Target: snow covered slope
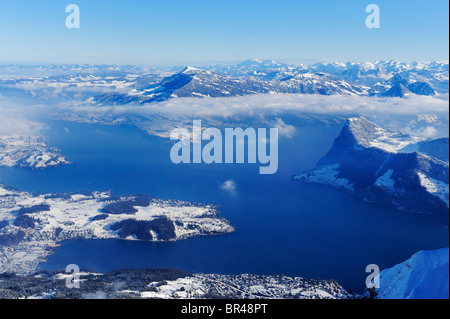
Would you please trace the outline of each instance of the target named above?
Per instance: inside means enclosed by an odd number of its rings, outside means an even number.
[[[391,268],[383,270],[380,274],[380,288],[377,290],[379,299],[449,299],[449,247],[443,249],[428,251],[419,251],[406,261]]]

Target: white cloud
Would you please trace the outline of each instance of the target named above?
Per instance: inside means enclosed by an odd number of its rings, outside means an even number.
[[[88,104],[81,104],[65,103],[45,105],[8,99],[0,96],[0,118],[10,117],[19,119],[24,118],[31,119],[40,118],[44,115],[49,118],[75,120],[85,122],[95,122],[112,124],[121,122],[134,125],[152,134],[164,136],[174,128],[179,127],[191,126],[194,119],[205,119],[205,126],[210,127],[225,125],[229,123],[236,125],[242,119],[246,120],[250,119],[271,127],[278,127],[280,136],[291,137],[295,134],[295,127],[287,119],[286,115],[300,116],[305,115],[313,115],[338,116],[342,118],[361,115],[369,118],[380,124],[391,122],[393,117],[412,116],[416,117],[421,114],[437,115],[448,126],[448,111],[449,103],[447,99],[425,96],[410,96],[406,98],[387,98],[352,96],[333,96],[290,94],[258,94],[248,96],[220,98],[178,98],[159,103],[140,105],[108,106],[101,107]],[[431,137],[435,133],[432,128],[422,134]]]
[[[18,134],[23,135],[33,135],[45,128],[45,125],[35,120],[39,112],[35,113],[36,110],[33,105],[21,101],[18,102],[0,95],[0,135],[14,135]]]
[[[438,131],[435,127],[431,126],[426,126],[428,127],[422,128],[413,132],[415,135],[426,138],[433,138],[437,136],[438,135]]]
[[[236,184],[234,180],[230,179],[228,180],[227,180],[219,186],[220,189],[226,191],[233,193],[237,192],[236,191]]]
[[[22,117],[12,116],[2,114],[0,109],[0,135],[4,136],[7,135],[33,135],[37,134],[45,128],[45,125]]]
[[[281,118],[276,118],[275,121],[276,122],[272,124],[271,127],[278,128],[278,132],[279,136],[284,136],[288,138],[292,138],[294,135],[296,130],[294,126],[286,124]]]
[[[406,98],[387,98],[356,96],[337,96],[286,94],[258,94],[240,97],[210,98],[177,98],[162,102],[143,105],[105,106],[101,107],[90,105],[82,105],[70,109],[74,111],[91,113],[128,114],[136,114],[145,115],[160,114],[176,116],[183,115],[232,117],[240,114],[260,116],[268,114],[276,115],[294,111],[303,113],[324,114],[403,114],[401,115],[436,112],[448,112],[448,100],[427,96],[410,96]]]

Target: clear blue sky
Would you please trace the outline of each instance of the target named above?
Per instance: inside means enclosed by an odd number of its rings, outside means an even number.
[[[207,0],[127,0],[0,0],[0,62],[35,63],[96,63],[147,64],[196,62],[235,61],[249,58],[348,61],[395,59],[404,61],[421,60],[448,60],[449,38],[448,22],[449,9],[447,0],[341,0],[273,0],[229,0],[225,1]],[[65,25],[66,16],[65,7],[71,3],[79,5],[81,12],[81,29],[67,29]],[[366,6],[372,3],[378,4],[381,10],[381,29],[366,29]]]

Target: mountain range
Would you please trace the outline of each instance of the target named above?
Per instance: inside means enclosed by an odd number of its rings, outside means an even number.
[[[441,93],[448,93],[448,63],[428,63],[411,65],[399,63],[376,63],[354,64],[350,63],[344,64],[335,63],[331,64],[321,63],[310,66],[303,65],[295,67],[273,61],[264,61],[252,59],[233,66],[212,66],[201,69],[189,67],[180,72],[165,78],[160,82],[140,90],[136,90],[126,93],[110,93],[95,97],[90,101],[100,104],[148,103],[164,101],[171,98],[184,97],[216,97],[239,96],[254,94],[280,93],[293,94],[347,95],[393,97],[405,97],[412,94],[432,96]]]
[[[116,66],[72,65],[31,67],[11,66],[0,66],[0,94],[43,99],[62,99],[83,101],[94,105],[119,105],[133,103],[152,103],[179,97],[216,97],[243,96],[253,94],[295,93],[300,94],[378,96],[383,97],[405,97],[412,94],[421,95],[444,95],[449,93],[449,62],[417,62],[409,63],[394,61],[332,63],[323,62],[310,65],[291,65],[270,60],[251,59],[234,65],[213,65],[207,66],[163,69],[132,66]]]

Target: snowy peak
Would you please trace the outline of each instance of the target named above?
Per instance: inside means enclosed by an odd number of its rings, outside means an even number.
[[[200,69],[188,66],[185,69],[179,73],[186,74],[198,73],[202,71]]]
[[[389,81],[388,79],[388,83],[392,85],[400,84],[404,84],[402,85],[406,86],[408,85],[408,81],[399,74],[395,74]]]
[[[273,60],[268,60],[252,59],[241,62],[235,65],[229,65],[225,66],[221,65],[209,67],[207,69],[212,71],[218,73],[230,76],[237,78],[242,78],[255,77],[261,80],[268,81],[281,78],[289,74],[292,75],[294,71],[295,67],[290,65],[278,62]]]
[[[285,64],[279,63],[273,60],[250,59],[242,62],[236,65],[237,68],[255,68],[253,67],[262,68],[272,68],[277,67],[288,66]]]
[[[264,63],[262,60],[253,58],[253,59],[246,60],[236,65],[236,67],[252,67],[256,66],[259,67]]]
[[[357,118],[349,118],[343,130],[341,136],[345,137],[347,131],[349,132],[356,142],[355,147],[361,146],[367,148],[375,147],[383,150],[387,152],[395,153],[410,144],[423,141],[423,139],[392,131],[387,130],[363,117]]]
[[[347,68],[348,64],[336,62],[320,62],[313,65],[312,64],[312,68],[317,70],[317,71],[334,73],[343,71]]]

